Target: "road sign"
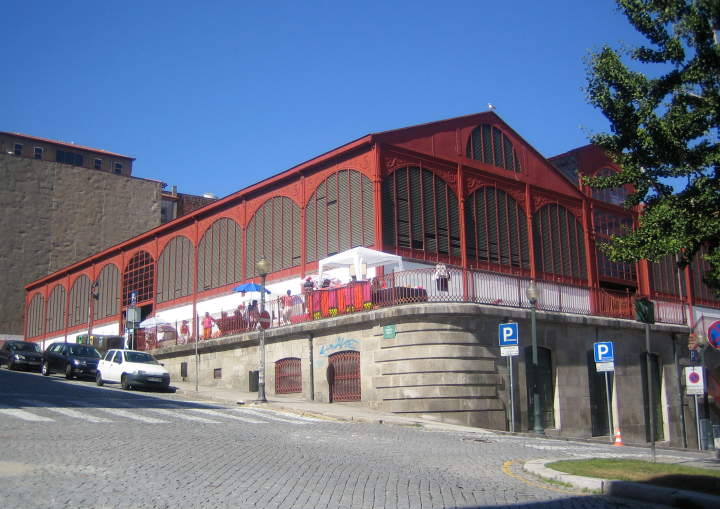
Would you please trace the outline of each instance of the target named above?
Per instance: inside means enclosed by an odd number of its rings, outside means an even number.
[[[610,372],[614,371],[614,362],[602,362],[600,363],[596,363],[596,371],[599,372]]]
[[[596,363],[601,363],[614,362],[614,350],[612,342],[608,341],[609,342],[597,342],[593,344],[594,350],[594,357]]]
[[[268,311],[264,311],[260,313],[259,323],[263,329],[267,329],[270,325],[271,321],[269,312]]]
[[[394,339],[396,336],[396,326],[393,324],[389,325],[385,325],[383,328],[383,338],[386,339]]]
[[[686,395],[700,395],[704,394],[704,384],[702,367],[685,367],[684,370],[686,386]]]
[[[518,325],[517,323],[500,323],[499,326],[499,345],[502,347],[513,346],[517,346],[519,342]]]
[[[708,329],[708,343],[716,349],[720,349],[720,321],[716,321],[710,325]]]

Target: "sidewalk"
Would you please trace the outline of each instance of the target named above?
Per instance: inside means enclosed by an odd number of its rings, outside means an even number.
[[[273,395],[267,398],[268,403],[257,403],[257,392],[243,392],[236,389],[207,386],[198,386],[197,392],[194,383],[173,381],[171,385],[177,389],[176,393],[188,398],[234,405],[243,405],[247,406],[262,405],[267,408],[272,408],[302,415],[324,418],[341,421],[347,421],[406,426],[413,427],[421,426],[426,429],[449,430],[479,433],[495,433],[495,431],[478,428],[444,423],[416,418],[404,417],[389,413],[376,410],[363,406],[358,403],[345,403],[339,402],[331,403],[308,401],[298,396],[292,395]]]
[[[424,428],[430,430],[456,431],[482,434],[526,436],[530,439],[537,438],[531,433],[513,433],[449,424],[417,418],[404,417],[376,410],[354,403],[329,403],[310,401],[291,395],[274,395],[268,398],[268,403],[257,403],[257,392],[242,392],[236,389],[208,386],[198,386],[197,391],[194,383],[184,382],[173,382],[172,386],[176,388],[176,393],[186,398],[235,405],[253,406],[257,405],[302,415],[341,421],[350,421]],[[715,508],[720,507],[720,497],[691,492],[651,486],[644,484],[602,480],[563,474],[545,467],[545,464],[554,460],[541,459],[528,461],[524,465],[525,470],[542,478],[555,479],[568,483],[577,488],[601,491],[605,495],[679,507]],[[685,465],[715,470],[720,470],[720,460],[715,459],[713,451],[682,451],[686,453],[697,453],[679,462]],[[563,438],[553,440],[568,441]]]

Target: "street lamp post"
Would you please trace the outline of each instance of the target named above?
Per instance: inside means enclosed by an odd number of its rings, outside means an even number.
[[[539,389],[539,376],[538,357],[537,338],[536,315],[536,306],[539,295],[533,281],[530,285],[526,290],[526,295],[531,305],[531,327],[532,349],[532,362],[533,366],[532,389],[533,413],[533,432],[539,435],[544,435],[541,416],[542,416]]]
[[[263,403],[267,403],[265,388],[265,328],[261,326],[260,330],[259,353],[260,361],[259,365],[258,396],[257,402]],[[261,316],[265,309],[265,289],[266,277],[270,270],[270,263],[263,257],[261,257],[256,264],[256,269],[261,278],[261,295],[260,310]]]

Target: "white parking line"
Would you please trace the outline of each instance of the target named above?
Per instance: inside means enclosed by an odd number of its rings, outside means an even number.
[[[306,424],[302,421],[307,419],[299,418],[298,419],[292,418],[285,418],[270,414],[266,411],[261,411],[249,409],[231,409],[234,411],[242,413],[246,413],[267,419],[277,421],[295,424]]]
[[[239,420],[244,422],[256,424],[265,424],[265,422],[242,417],[236,415],[228,414],[223,413],[215,410],[208,409],[204,409],[192,408],[190,411],[198,413],[231,419]]]
[[[34,400],[21,400],[22,403],[27,404],[31,407],[39,407],[49,411],[70,417],[76,418],[94,423],[108,423],[113,422],[112,420],[87,414],[74,409],[50,406],[52,404]]]
[[[0,408],[0,415],[8,415],[22,420],[36,422],[54,422],[54,419],[34,414],[21,409],[5,408]]]
[[[181,419],[193,421],[202,423],[211,424],[218,424],[220,421],[215,421],[201,417],[197,416],[190,415],[178,411],[179,409],[172,410],[168,409],[152,408],[145,409],[168,416],[172,418],[176,417]]]

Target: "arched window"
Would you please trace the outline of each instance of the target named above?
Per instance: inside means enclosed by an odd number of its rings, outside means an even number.
[[[81,324],[88,323],[90,315],[89,316],[90,280],[85,274],[76,279],[70,291],[69,300],[69,306],[68,327],[76,326]]]
[[[100,319],[115,315],[119,313],[119,269],[113,264],[106,264],[100,272],[96,281],[98,285],[97,292],[98,298],[94,305],[94,320]]]
[[[286,358],[275,361],[275,390],[276,394],[302,393],[302,384],[301,361],[299,358]]]
[[[48,323],[47,332],[53,332],[65,328],[65,306],[66,292],[64,287],[58,284],[52,291],[48,300],[48,304],[47,317]]]
[[[386,178],[382,183],[383,203],[383,219],[384,245],[411,249],[433,254],[460,256],[460,236],[458,202],[455,192],[439,177],[430,171],[417,167],[411,166],[398,169]]]
[[[592,197],[598,200],[616,205],[622,205],[625,201],[627,199],[628,193],[623,187],[616,187],[618,188],[596,189],[592,188]],[[603,168],[595,173],[595,177],[606,177],[615,175],[616,172],[608,168]]]
[[[717,307],[718,299],[713,290],[707,284],[705,280],[710,274],[711,268],[710,264],[704,257],[711,253],[706,246],[702,246],[694,256],[690,266],[691,282],[694,297],[698,303]]]
[[[265,202],[255,213],[247,226],[246,249],[246,273],[248,278],[255,276],[255,264],[263,256],[270,264],[271,272],[277,271],[300,265],[301,249],[301,218],[300,207],[287,197],[274,197]]]
[[[150,254],[144,251],[139,251],[130,260],[125,269],[123,276],[123,306],[128,306],[131,302],[133,292],[137,292],[137,303],[152,300],[154,279],[155,273],[154,260]]]
[[[355,170],[342,170],[330,176],[317,187],[306,206],[306,237],[307,261],[314,261],[357,246],[369,246],[374,244],[374,211],[372,185],[367,177]]]
[[[202,291],[219,287],[242,280],[242,229],[234,220],[227,218],[221,218],[214,222],[202,237],[198,249],[198,290]]]
[[[601,249],[601,245],[610,242],[611,235],[622,235],[626,231],[632,229],[632,219],[614,212],[599,210],[595,210],[594,215],[594,225],[596,237],[596,253],[599,277],[604,278],[618,279],[635,282],[636,278],[636,274],[635,263],[614,262],[609,259]]]
[[[28,308],[27,319],[27,332],[28,338],[36,337],[43,333],[44,304],[45,302],[44,297],[40,294],[35,294],[32,299]]]
[[[467,254],[471,265],[495,264],[529,269],[528,241],[526,215],[519,204],[504,191],[487,185],[477,190],[467,197],[465,204],[465,208],[467,236]]]
[[[468,141],[466,152],[468,158],[481,161],[488,164],[508,170],[516,172],[521,172],[519,159],[510,139],[501,131],[496,127],[484,124],[475,128],[472,132]]]
[[[177,236],[166,245],[158,259],[158,269],[157,302],[159,303],[190,295],[193,288],[193,246],[190,240],[183,236]]]
[[[548,204],[539,209],[535,214],[533,218],[535,257],[538,272],[541,277],[556,276],[562,276],[578,280],[587,280],[584,240],[584,233],[581,223],[563,206],[556,204]]]

